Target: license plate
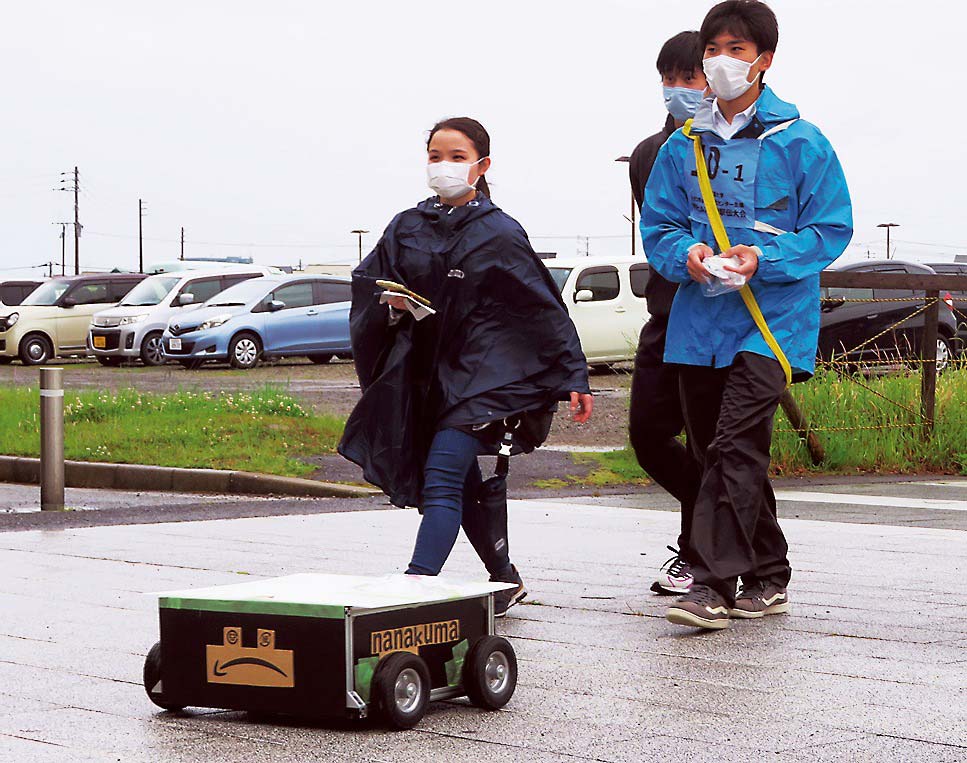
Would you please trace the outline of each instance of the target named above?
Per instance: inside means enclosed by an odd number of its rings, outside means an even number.
[[[102,336],[93,336],[93,345],[95,348],[104,349],[106,346],[106,338]]]
[[[182,350],[182,339],[173,337],[169,341],[169,346],[172,351],[178,351]]]

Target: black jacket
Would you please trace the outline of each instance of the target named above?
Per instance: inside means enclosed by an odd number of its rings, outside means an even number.
[[[349,420],[338,452],[362,466],[367,480],[383,489],[396,505],[419,506],[426,452],[435,432],[444,427],[468,428],[532,411],[549,421],[549,413],[570,391],[589,392],[587,365],[575,329],[552,278],[534,253],[522,227],[484,196],[456,209],[438,202],[436,196],[395,217],[370,255],[354,271],[350,325],[354,357],[363,395]],[[390,326],[388,306],[378,304],[377,278],[397,281],[430,300],[437,314],[418,322],[406,314],[398,324]],[[520,449],[530,450],[546,437],[546,427],[537,427],[530,440],[517,443]]]
[[[640,213],[644,200],[644,190],[659,150],[676,129],[673,117],[669,114],[662,130],[639,143],[630,156],[629,171],[632,190],[637,207]],[[645,295],[649,312],[652,316],[668,318],[678,285],[665,279],[652,267],[645,289]]]

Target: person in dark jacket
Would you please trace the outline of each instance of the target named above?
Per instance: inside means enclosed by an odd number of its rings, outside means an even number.
[[[662,594],[684,594],[692,584],[688,543],[692,512],[699,480],[698,467],[678,438],[684,426],[677,370],[663,362],[668,317],[677,286],[652,268],[645,289],[650,319],[641,330],[635,360],[631,392],[629,426],[630,440],[640,467],[681,503],[681,529],[677,549],[669,545],[674,554],[663,566],[650,590]],[[640,142],[631,155],[629,168],[632,191],[640,211],[644,202],[644,190],[659,150],[671,134],[693,115],[703,97],[706,81],[702,68],[702,51],[698,31],[685,31],[674,36],[663,45],[657,60],[657,68],[661,77],[666,108],[669,112],[663,130]]]
[[[568,400],[576,422],[586,422],[593,410],[586,363],[576,331],[552,277],[535,254],[522,227],[490,200],[485,175],[491,164],[489,134],[476,120],[455,117],[435,124],[428,139],[428,184],[438,194],[395,216],[375,248],[353,272],[353,297],[350,321],[353,350],[363,395],[348,422],[338,452],[362,466],[367,480],[383,489],[395,505],[420,507],[422,519],[407,574],[438,575],[462,526],[493,580],[517,585],[494,596],[498,616],[526,596],[524,585],[510,558],[505,536],[494,539],[489,526],[502,519],[491,515],[481,493],[484,486],[477,455],[529,451],[543,442],[559,400]],[[390,296],[377,280],[397,282],[428,301],[433,314],[421,315],[404,296]]]

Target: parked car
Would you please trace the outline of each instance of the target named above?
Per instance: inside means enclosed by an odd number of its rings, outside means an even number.
[[[561,291],[564,302],[575,325],[585,354],[589,364],[595,365],[633,359],[641,327],[649,318],[643,293],[649,274],[649,265],[641,258],[606,259],[602,258],[577,257],[544,260],[544,263]]]
[[[967,353],[967,289],[952,289],[942,296],[953,310],[957,325],[957,345],[954,350],[959,354]],[[957,262],[945,262],[943,263],[927,263],[939,274],[967,276],[967,263]]]
[[[849,287],[824,287],[818,350],[819,359],[823,361],[838,360],[852,367],[901,363],[919,359],[925,322],[925,313],[920,313],[896,325],[924,304],[925,290]],[[839,272],[860,272],[934,274],[934,269],[921,264],[892,260],[856,262],[829,268]],[[958,329],[950,306],[945,303],[941,305],[937,344],[937,369],[941,370],[948,365],[953,355],[953,344]],[[899,300],[888,302],[849,302],[848,299],[882,299]]]
[[[149,276],[128,293],[118,306],[96,313],[92,318],[88,341],[89,347],[100,364],[108,366],[119,365],[123,360],[139,358],[147,366],[157,366],[166,362],[162,347],[162,335],[171,318],[199,308],[203,303],[228,288],[249,279],[262,277],[271,274],[270,268],[246,264],[233,269],[191,270]]]
[[[245,281],[230,288],[212,298],[200,309],[170,319],[163,336],[164,356],[177,360],[187,368],[194,368],[209,360],[227,360],[234,368],[253,368],[263,358],[305,356],[317,363],[328,363],[334,356],[351,357],[349,322],[351,279],[332,276],[274,275]]]
[[[146,277],[142,274],[125,274],[107,273],[94,275],[64,276],[53,278],[37,288],[15,309],[0,316],[0,363],[8,363],[18,356],[25,365],[41,365],[56,356],[88,356],[87,336],[92,314],[121,301],[131,289]]]
[[[0,282],[0,306],[6,306],[10,307],[20,305],[24,299],[42,283],[41,281],[31,280],[11,280]]]

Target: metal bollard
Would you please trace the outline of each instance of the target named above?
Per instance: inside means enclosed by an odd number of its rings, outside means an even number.
[[[40,423],[41,445],[40,464],[41,510],[63,511],[65,506],[64,411],[63,368],[41,368],[40,373]]]

